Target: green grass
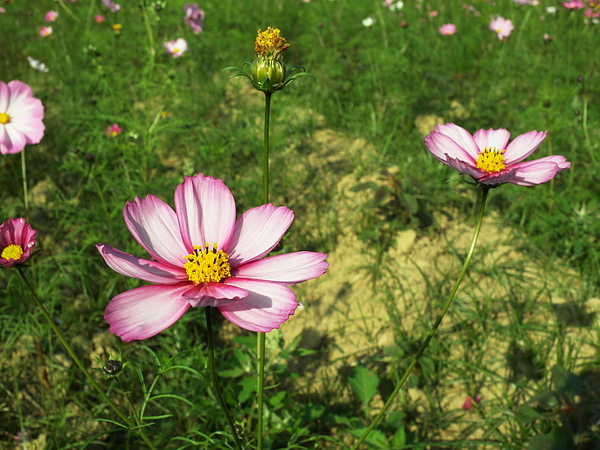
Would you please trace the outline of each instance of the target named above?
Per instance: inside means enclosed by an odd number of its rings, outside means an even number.
[[[116,274],[107,267],[93,245],[102,242],[142,257],[121,216],[126,201],[152,193],[172,204],[173,192],[184,176],[201,172],[224,180],[234,194],[239,212],[260,204],[263,96],[221,70],[252,60],[256,29],[277,26],[292,47],[284,56],[288,66],[303,64],[317,82],[294,83],[272,97],[272,200],[295,210],[296,220],[285,239],[286,249],[343,254],[344,236],[357,236],[362,249],[362,272],[369,281],[363,299],[384,303],[392,341],[381,347],[367,317],[364,330],[369,350],[332,357],[343,336],[337,331],[311,346],[285,341],[277,332],[268,337],[266,409],[266,448],[341,448],[352,443],[392,390],[430,326],[455,279],[465,251],[452,226],[465,223],[460,235],[472,233],[474,193],[458,174],[432,158],[422,139],[437,123],[424,130],[416,125],[431,117],[458,124],[473,132],[481,128],[507,128],[513,136],[533,130],[549,130],[535,157],[562,153],[573,165],[550,182],[533,188],[506,185],[492,191],[484,232],[505,232],[506,252],[494,253],[494,243],[483,240],[467,279],[437,335],[391,411],[371,439],[370,448],[524,448],[533,437],[572,427],[580,449],[598,445],[598,351],[583,352],[599,344],[597,311],[591,306],[600,286],[599,197],[600,144],[598,25],[584,23],[583,10],[569,12],[559,2],[541,0],[541,6],[517,6],[510,0],[474,1],[478,16],[449,0],[406,1],[399,13],[386,10],[379,1],[206,0],[199,5],[206,11],[205,31],[195,36],[183,21],[183,1],[170,0],[158,11],[150,1],[121,1],[122,10],[114,15],[94,0],[14,2],[0,16],[2,35],[1,80],[23,80],[44,103],[46,132],[41,144],[25,148],[31,209],[24,210],[20,155],[3,155],[0,169],[2,218],[25,217],[38,232],[38,254],[26,272],[51,315],[114,401],[127,412],[126,392],[137,409],[146,404],[147,432],[158,448],[234,448],[208,378],[203,311],[191,310],[168,330],[144,342],[126,344],[110,334],[102,316],[110,298],[141,283]],[[119,419],[103,405],[51,333],[16,273],[4,271],[0,277],[0,447],[12,448],[22,426],[42,449],[93,448],[141,448],[141,441],[104,420]],[[224,393],[249,449],[255,445],[255,337],[218,322],[216,336],[219,368]],[[407,261],[389,258],[400,234],[414,229],[417,243],[431,239],[445,259],[424,268],[416,283]],[[500,42],[487,25],[494,14],[513,20],[515,28],[508,41]],[[191,50],[176,60],[163,51],[163,42],[180,37],[187,39]],[[111,356],[129,363],[118,379],[102,378],[101,366]],[[46,10],[59,11],[51,37],[38,36]],[[484,391],[489,394],[470,413],[459,408],[465,396]],[[317,285],[295,289],[309,311]],[[355,215],[345,217],[343,197],[350,191],[356,195]],[[38,74],[27,65],[27,55],[43,61],[51,71]],[[454,36],[441,36],[438,27],[454,22],[459,30]],[[146,401],[143,393],[155,380],[154,393],[174,395]],[[112,140],[103,131],[116,122],[125,132]],[[554,369],[554,363],[571,371],[583,385]],[[518,415],[524,404],[534,407],[539,416]],[[368,15],[377,20],[371,28],[361,24]],[[107,22],[96,24],[92,16],[102,13]],[[115,22],[124,26],[117,36],[111,27]],[[547,6],[558,6],[555,16],[544,11]],[[534,394],[555,391],[541,401]]]

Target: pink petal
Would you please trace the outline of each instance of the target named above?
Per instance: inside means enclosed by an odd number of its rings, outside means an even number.
[[[230,258],[229,261],[232,267],[261,258],[270,252],[279,242],[293,221],[294,215],[292,211],[285,207],[276,207],[270,203],[249,210],[240,216],[236,222],[232,237],[226,251]]]
[[[240,288],[222,283],[204,283],[194,286],[185,293],[184,296],[189,302],[192,307],[203,307],[210,306],[217,307],[235,302],[248,296],[248,291]]]
[[[430,152],[439,160],[447,165],[449,158],[457,159],[465,162],[474,167],[475,167],[475,159],[462,147],[450,137],[444,134],[434,131],[425,137],[425,143]]]
[[[542,132],[532,131],[521,135],[514,139],[508,146],[504,155],[506,165],[511,165],[524,159],[533,153],[539,146],[545,138],[547,133],[546,131]]]
[[[570,163],[562,156],[558,155],[554,155],[532,161],[518,164],[511,167],[516,169],[516,173],[513,179],[509,180],[510,183],[523,186],[534,186],[548,181],[553,178],[560,171],[570,167]]]
[[[175,205],[180,224],[182,237],[186,246],[190,249],[194,246],[204,246],[207,242],[210,248],[216,242],[221,250],[226,248],[229,243],[235,222],[236,211],[234,199],[230,191],[222,180],[198,174],[194,177],[185,177],[184,181],[175,190]]]
[[[502,184],[512,180],[515,176],[517,169],[513,167],[511,167],[501,172],[487,174],[483,177],[477,180],[479,183],[493,186]]]
[[[464,174],[471,175],[474,179],[478,180],[482,177],[485,176],[485,172],[481,171],[474,166],[469,163],[462,160],[452,158],[452,157],[448,156],[448,160],[444,163],[451,167]]]
[[[153,283],[172,285],[184,281],[188,281],[188,277],[186,273],[182,268],[178,268],[159,262],[142,259],[121,251],[105,244],[97,244],[96,246],[102,256],[109,267],[121,274],[130,277],[139,279]]]
[[[185,263],[185,257],[191,253],[191,249],[186,249],[182,241],[176,214],[165,202],[152,195],[148,195],[145,199],[135,198],[133,202],[127,202],[123,212],[126,224],[133,236],[148,253],[157,260],[182,268]]]
[[[452,123],[447,124],[441,124],[437,125],[434,131],[440,133],[449,137],[465,151],[469,154],[472,160],[476,160],[479,153],[479,150],[474,139],[468,131],[461,127]],[[456,157],[462,156],[459,154],[452,155]],[[464,160],[468,160],[470,159],[460,158]]]
[[[220,306],[219,309],[224,316],[233,323],[247,330],[261,332],[267,332],[277,328],[293,314],[298,305],[294,293],[286,286],[276,283],[253,280],[230,278],[227,283],[247,290],[249,293],[247,297],[229,305]]]
[[[21,152],[25,148],[26,142],[26,137],[13,126],[12,127],[12,122],[2,126],[5,131],[4,141],[5,153],[13,154]]]
[[[497,129],[499,130],[490,129],[486,130],[480,129],[475,133],[473,137],[478,146],[480,150],[487,148],[495,148],[499,150],[503,150],[506,149],[506,146],[510,137],[510,133],[505,129]]]
[[[1,81],[0,82],[0,112],[6,112],[8,108],[10,96],[10,90],[8,86],[8,85]]]
[[[294,253],[273,256],[256,261],[237,267],[234,271],[233,276],[239,278],[246,278],[276,282],[287,284],[294,284],[318,277],[324,273],[329,265],[325,260],[326,255],[322,253],[306,252],[298,252]]]
[[[145,286],[124,292],[114,297],[109,303],[105,311],[104,319],[110,324],[110,332],[120,337],[124,342],[146,339],[155,335],[169,327],[179,319],[190,306],[188,302],[182,295],[190,287],[186,284],[173,286],[155,285]]]

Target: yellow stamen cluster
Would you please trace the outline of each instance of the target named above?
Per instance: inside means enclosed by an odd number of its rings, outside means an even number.
[[[187,261],[184,266],[189,280],[193,282],[197,285],[203,283],[214,282],[218,282],[231,276],[229,260],[229,256],[221,250],[218,250],[218,245],[216,242],[211,249],[207,241],[205,246],[194,246],[194,250],[192,254],[186,256]]]
[[[24,253],[22,247],[16,244],[12,244],[4,248],[0,256],[5,259],[8,260],[18,260],[22,257]]]
[[[255,50],[258,55],[273,57],[277,56],[289,48],[290,44],[288,44],[284,38],[280,36],[280,30],[277,28],[268,27],[267,31],[258,30],[258,35],[255,41]]]
[[[6,113],[0,113],[0,124],[6,124],[10,122],[11,120],[10,116]]]
[[[505,151],[493,147],[491,148],[484,148],[480,153],[477,158],[476,165],[477,168],[487,173],[496,173],[505,170],[506,168],[504,157],[503,155]]]

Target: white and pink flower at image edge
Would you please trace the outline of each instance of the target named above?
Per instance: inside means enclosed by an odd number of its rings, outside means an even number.
[[[313,252],[297,252],[265,257],[279,242],[293,221],[294,213],[287,208],[268,204],[250,209],[236,219],[236,209],[233,195],[221,180],[199,174],[185,179],[175,190],[175,210],[153,195],[127,203],[124,209],[124,216],[127,227],[137,241],[155,260],[139,258],[104,244],[96,245],[107,264],[118,273],[155,284],[140,287],[117,295],[108,304],[104,318],[110,324],[110,331],[125,341],[139,340],[151,337],[171,326],[191,307],[216,307],[231,322],[249,331],[266,332],[278,327],[291,316],[299,305],[293,292],[288,286],[318,277],[327,270],[326,254]]]

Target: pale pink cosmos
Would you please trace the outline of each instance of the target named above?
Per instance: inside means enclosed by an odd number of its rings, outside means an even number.
[[[446,35],[448,36],[452,35],[456,33],[456,26],[453,24],[445,24],[440,27],[439,31],[442,35]]]
[[[114,13],[118,12],[121,8],[121,6],[113,1],[111,0],[102,0],[102,4],[110,10],[110,11]]]
[[[186,41],[182,38],[178,38],[177,40],[169,41],[164,43],[165,48],[167,52],[173,56],[173,58],[177,58],[181,56],[188,49],[188,45]]]
[[[499,16],[491,20],[489,27],[492,31],[496,32],[499,39],[502,40],[506,38],[510,35],[514,28],[512,21]]]
[[[293,221],[293,212],[287,208],[268,204],[250,209],[236,219],[236,209],[233,195],[221,180],[199,174],[185,179],[175,190],[175,210],[153,195],[127,203],[124,209],[125,223],[134,237],[153,259],[149,260],[136,257],[104,244],[97,244],[98,249],[108,265],[118,273],[155,284],[140,287],[117,295],[108,304],[104,318],[110,325],[110,331],[125,341],[139,340],[151,337],[171,326],[191,307],[217,307],[228,320],[247,330],[265,332],[277,328],[293,314],[298,306],[295,295],[288,286],[318,277],[323,274],[328,266],[325,253],[297,252],[265,257],[279,242]]]
[[[573,1],[563,2],[563,6],[568,9],[574,10],[575,9],[581,9],[585,7],[584,2],[580,0],[571,0]]]
[[[505,129],[478,130],[473,136],[460,126],[451,123],[437,126],[425,139],[425,143],[430,152],[440,161],[464,174],[470,175],[478,183],[494,186],[508,182],[514,184],[524,186],[533,186],[549,181],[560,171],[569,168],[570,164],[563,156],[557,155],[550,156],[527,162],[520,162],[535,151],[545,138],[547,132],[532,131],[518,136],[507,145],[511,134]]]
[[[6,84],[0,80],[0,153],[5,154],[14,154],[22,151],[26,144],[36,144],[40,142],[44,134],[45,127],[43,123],[44,107],[39,99],[34,98],[30,86],[20,81],[14,80]]]
[[[24,218],[11,219],[3,222],[0,226],[0,265],[8,268],[18,264],[24,263],[30,256],[36,241],[36,236],[37,232],[30,226]]]
[[[40,30],[39,32],[40,36],[45,37],[50,36],[53,32],[53,30],[51,26],[43,26]]]
[[[97,23],[101,23],[105,21],[105,18],[101,15],[95,15],[94,17],[94,21]]]
[[[49,11],[45,14],[44,19],[47,22],[53,22],[57,19],[58,15],[58,12],[54,11]]]
[[[123,130],[122,129],[117,123],[114,123],[114,124],[105,130],[105,136],[113,138],[121,134]]]
[[[205,14],[203,10],[199,8],[198,4],[185,4],[184,7],[185,16],[184,20],[192,29],[195,34],[198,34],[202,31]]]

